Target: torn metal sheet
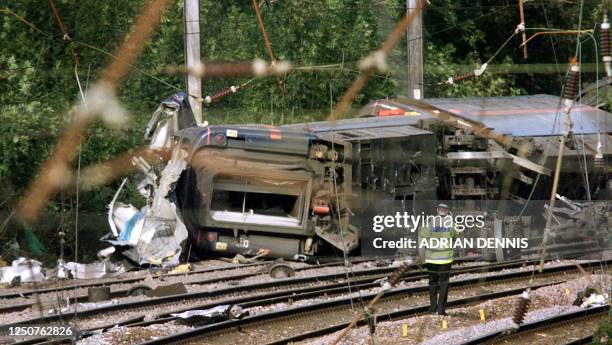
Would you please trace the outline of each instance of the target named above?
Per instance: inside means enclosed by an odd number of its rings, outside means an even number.
[[[66,267],[65,266],[65,261],[61,259],[59,259],[55,270],[55,277],[59,279],[66,279],[69,277],[69,273]]]
[[[605,305],[607,302],[608,298],[607,294],[591,294],[589,297],[585,298],[582,304],[581,305],[582,308],[586,308]]]
[[[118,236],[118,231],[114,219],[113,221],[114,210],[114,206],[117,199],[127,180],[127,178],[122,181],[122,182],[120,186],[115,194],[108,207],[109,208],[108,217],[108,221],[111,228],[112,233],[115,237]]]
[[[21,282],[38,282],[44,280],[45,276],[42,271],[42,264],[38,261],[21,257],[13,261],[11,266],[0,268],[0,284],[9,284],[17,279]]]
[[[149,147],[152,149],[161,149],[171,147],[173,134],[177,131],[181,129],[195,126],[194,117],[188,102],[187,95],[185,92],[179,92],[164,100],[154,113],[146,128],[144,138],[150,141]]]
[[[125,268],[121,265],[113,264],[107,261],[101,261],[88,264],[82,264],[74,262],[68,262],[63,265],[64,269],[68,271],[72,278],[79,279],[95,279],[99,278],[112,277],[120,274],[125,272]]]
[[[182,244],[187,238],[187,230],[184,224],[179,220],[176,211],[176,206],[172,204],[168,201],[165,207],[167,217],[158,217],[147,207],[138,213],[143,216],[138,218],[138,227],[133,227],[129,238],[134,238],[137,234],[137,239],[135,244],[131,241],[121,237],[121,235],[115,240],[108,240],[109,243],[118,246],[128,246],[132,248],[124,249],[122,253],[130,259],[142,265],[147,264],[166,266],[174,266],[178,264]]]
[[[182,249],[182,245],[188,237],[188,232],[178,213],[176,204],[172,201],[175,185],[187,165],[185,158],[187,154],[178,147],[173,152],[170,160],[159,174],[159,179],[153,172],[153,167],[141,159],[136,159],[132,161],[141,168],[142,174],[138,186],[142,195],[147,198],[147,205],[140,210],[131,205],[127,205],[117,202],[116,199],[125,183],[121,185],[109,207],[109,224],[113,230],[114,239],[106,240],[116,246],[127,247],[122,250],[122,254],[141,265],[146,264],[165,266],[175,266],[179,264],[179,257]]]
[[[202,318],[225,318],[229,319],[234,318],[239,318],[245,314],[244,310],[240,306],[234,305],[220,305],[209,309],[201,310],[191,310],[180,313],[171,314],[171,316],[176,317],[181,319]]]
[[[202,310],[191,310],[180,313],[171,314],[171,316],[176,317],[183,319],[186,319],[197,316],[200,317],[216,317],[225,316],[230,309],[231,305],[221,305],[213,308]]]
[[[138,210],[131,205],[119,204],[114,210],[112,214],[112,224],[116,225],[117,229],[120,231],[116,241],[112,242],[119,245],[129,245],[133,246],[137,244],[141,234],[144,223],[144,213]]]

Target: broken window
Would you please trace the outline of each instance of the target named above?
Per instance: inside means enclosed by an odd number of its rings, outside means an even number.
[[[307,181],[292,180],[254,176],[245,176],[220,174],[215,176],[213,184],[213,191],[210,209],[213,220],[236,223],[245,223],[267,225],[300,226],[304,205],[304,197],[307,185]]]

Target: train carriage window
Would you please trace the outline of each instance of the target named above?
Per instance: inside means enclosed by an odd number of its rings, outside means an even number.
[[[308,181],[300,181],[252,176],[226,175],[217,175],[214,179],[211,207],[211,212],[219,211],[229,214],[247,214],[265,216],[292,218],[298,220],[302,217],[304,202],[305,189]],[[266,219],[260,217],[256,219]]]

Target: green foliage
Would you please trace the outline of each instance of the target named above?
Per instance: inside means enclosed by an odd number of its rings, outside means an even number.
[[[593,344],[598,345],[602,345],[609,344],[612,339],[612,311],[608,314],[608,318],[601,322],[600,322],[597,330],[594,334],[593,340],[594,340]]]

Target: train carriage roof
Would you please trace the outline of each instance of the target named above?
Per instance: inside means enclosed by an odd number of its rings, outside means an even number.
[[[344,119],[332,121],[324,121],[308,123],[301,123],[281,126],[284,128],[290,128],[296,130],[305,130],[314,133],[319,133],[334,132],[352,130],[367,129],[385,127],[410,126],[418,125],[418,121],[423,119],[432,118],[425,111],[417,114],[401,116],[391,116],[379,118],[377,117],[367,117]],[[365,115],[370,115],[369,113]]]
[[[358,115],[371,117],[365,117],[288,125],[282,127],[309,131],[313,133],[322,133],[385,127],[416,126],[419,121],[434,118],[430,111],[436,108],[465,119],[481,123],[499,134],[506,134],[519,137],[557,136],[562,134],[564,115],[559,96],[542,95],[491,97],[446,98],[433,98],[420,101],[403,101],[399,99],[383,99],[372,102],[362,109]],[[587,105],[575,103],[571,113],[574,132],[579,134],[612,133],[612,113],[607,112]],[[381,116],[381,110],[397,116]]]
[[[532,95],[528,96],[488,97],[453,98],[439,98],[427,99],[423,101],[440,109],[469,120],[480,122],[500,134],[508,134],[514,136],[549,136],[562,134],[564,113],[559,97],[548,95]],[[612,114],[608,112],[589,106],[576,103],[572,109],[571,115],[575,133],[592,134],[599,132],[604,133],[612,132]]]

